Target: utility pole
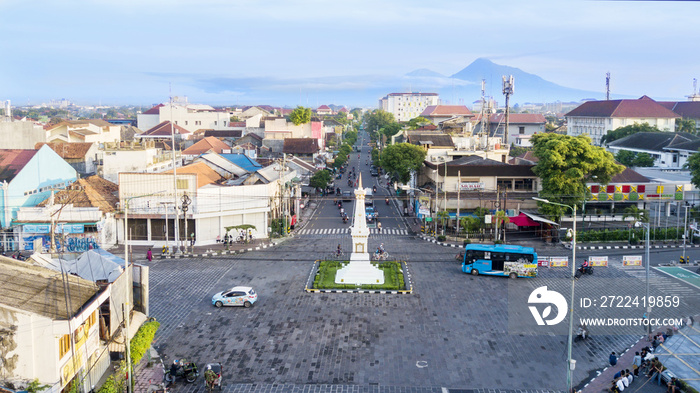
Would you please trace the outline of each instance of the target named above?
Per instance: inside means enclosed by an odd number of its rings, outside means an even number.
[[[509,116],[509,96],[514,93],[514,79],[511,74],[507,80],[505,76],[503,76],[503,93],[505,96],[505,104],[506,108],[505,115],[505,126],[503,143],[506,145],[508,144],[508,138]]]
[[[181,255],[181,251],[179,241],[179,219],[177,187],[177,179],[176,150],[176,146],[173,115],[173,101],[171,85],[169,89],[170,97],[169,96],[170,104],[170,120],[171,142],[172,146],[171,150],[173,170],[173,191],[175,215],[174,220],[174,238],[176,253]]]
[[[460,226],[460,204],[461,182],[461,170],[458,170],[457,194],[457,207],[456,211],[457,229],[457,236],[459,236]]]
[[[498,214],[500,207],[500,186],[497,186],[497,191],[495,209],[494,219],[495,225],[495,231],[494,240],[499,240],[499,229]]]
[[[187,216],[187,212],[191,203],[191,200],[189,196],[188,196],[185,192],[181,198],[183,215],[184,219],[185,237],[184,235],[185,245],[185,252],[187,252],[188,248],[187,242],[188,240],[188,229]],[[193,249],[193,245],[192,243],[192,247]]]

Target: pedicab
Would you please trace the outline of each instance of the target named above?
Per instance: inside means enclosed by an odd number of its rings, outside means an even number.
[[[221,391],[222,389],[222,365],[218,361],[213,363],[208,363],[205,368],[205,388],[212,390],[216,387]],[[209,378],[207,378],[207,374],[210,370],[216,375]]]

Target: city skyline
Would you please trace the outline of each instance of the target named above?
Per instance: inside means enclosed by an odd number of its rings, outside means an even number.
[[[328,4],[319,0],[277,1],[268,2],[207,0],[199,1],[72,1],[57,3],[42,1],[29,4],[14,0],[0,0],[0,33],[5,37],[0,48],[6,55],[0,66],[0,100],[10,99],[15,105],[34,104],[64,97],[78,104],[145,105],[166,101],[169,94],[189,97],[190,102],[221,104],[317,105],[322,104],[376,105],[377,95],[372,102],[343,102],[346,94],[377,87],[391,79],[404,92],[412,86],[401,77],[418,69],[428,69],[447,76],[457,73],[478,58],[487,58],[496,63],[516,67],[566,87],[604,93],[606,72],[612,73],[611,88],[613,94],[682,100],[693,92],[694,68],[698,55],[686,48],[696,34],[693,29],[693,2],[582,1],[560,2],[541,0],[526,3],[511,1],[494,4],[445,0],[427,4],[417,1],[357,1],[350,4]],[[469,102],[477,97],[454,97],[454,101]],[[498,85],[492,94],[500,96]]]

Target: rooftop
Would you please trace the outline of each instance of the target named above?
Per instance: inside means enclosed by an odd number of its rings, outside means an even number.
[[[471,111],[467,107],[463,105],[430,105],[422,112],[420,116],[424,117],[445,116],[454,116],[459,115],[463,116],[468,115],[466,116],[472,115]]]
[[[63,201],[77,207],[97,207],[103,212],[115,212],[118,200],[118,185],[102,178],[102,177],[95,175],[79,179],[66,189],[56,192],[54,196],[54,201]],[[51,197],[39,203],[38,206],[47,206],[50,202]]]
[[[205,153],[209,151],[213,151],[217,153],[222,153],[223,150],[229,150],[230,146],[217,138],[212,136],[209,136],[197,142],[182,152],[183,155],[199,155]]]
[[[42,145],[47,145],[53,150],[61,157],[65,159],[83,159],[93,145],[93,143],[84,142],[64,143],[46,143],[40,142],[35,145],[35,149],[39,149]]]
[[[216,183],[222,179],[220,175],[205,163],[203,162],[199,162],[176,169],[178,174],[193,174],[197,175],[197,189],[206,185]],[[163,172],[167,174],[172,173],[172,170]]]
[[[567,117],[608,117],[631,118],[642,118],[646,117],[655,118],[679,118],[678,114],[675,113],[647,96],[643,96],[638,99],[631,99],[592,101],[586,102],[566,114]]]
[[[99,290],[95,283],[70,274],[64,276],[59,272],[2,256],[0,256],[0,304],[56,320],[64,320],[72,318]],[[70,297],[70,308],[67,308],[66,297]]]
[[[312,154],[316,153],[320,150],[317,139],[313,138],[285,138],[283,148],[283,153],[296,154]]]
[[[24,167],[34,156],[39,150],[17,149],[0,149],[0,182],[5,181],[10,182]]]
[[[139,135],[142,137],[168,137],[172,135],[171,128],[171,122],[166,120]],[[172,127],[175,134],[186,135],[191,134],[191,132],[179,126],[180,125],[173,124]]]
[[[614,141],[606,145],[609,147],[613,147],[654,151],[660,151],[667,147],[671,148],[675,145],[678,145],[700,140],[700,137],[686,133],[660,132],[640,132]]]

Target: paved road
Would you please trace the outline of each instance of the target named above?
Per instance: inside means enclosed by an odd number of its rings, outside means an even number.
[[[314,260],[332,252],[339,242],[345,250],[350,249],[350,236],[345,233],[312,233],[299,235],[273,248],[222,258],[199,258],[155,261],[151,263],[151,314],[162,323],[154,345],[167,359],[186,357],[200,363],[220,361],[227,367],[225,391],[320,391],[332,384],[339,391],[442,391],[442,389],[561,390],[566,388],[567,335],[513,334],[513,327],[533,317],[525,310],[509,314],[509,293],[528,292],[543,285],[566,294],[571,282],[565,269],[542,269],[538,278],[512,280],[496,277],[474,277],[463,274],[454,258],[456,250],[429,243],[399,233],[369,236],[370,250],[383,241],[390,254],[407,260],[414,283],[414,293],[410,295],[342,294],[307,293],[303,291]],[[605,365],[610,351],[622,352],[642,336],[641,328],[622,328],[613,335],[602,335],[592,328],[593,338],[574,344],[573,358],[578,360],[573,381],[581,385]],[[576,284],[577,297],[596,297],[613,287],[618,291],[634,293],[645,286],[641,269],[623,269],[614,264],[580,280]],[[651,288],[657,293],[684,294],[674,314],[685,315],[700,308],[700,297],[691,286],[652,270]],[[214,308],[210,302],[212,294],[234,285],[251,285],[259,292],[259,301],[253,308]],[[319,205],[319,211],[304,229],[313,230],[343,228],[332,201]],[[383,228],[401,230],[401,221],[387,212],[383,219]],[[608,315],[606,310],[585,310],[592,317]],[[202,388],[197,384],[175,389],[191,392]]]

